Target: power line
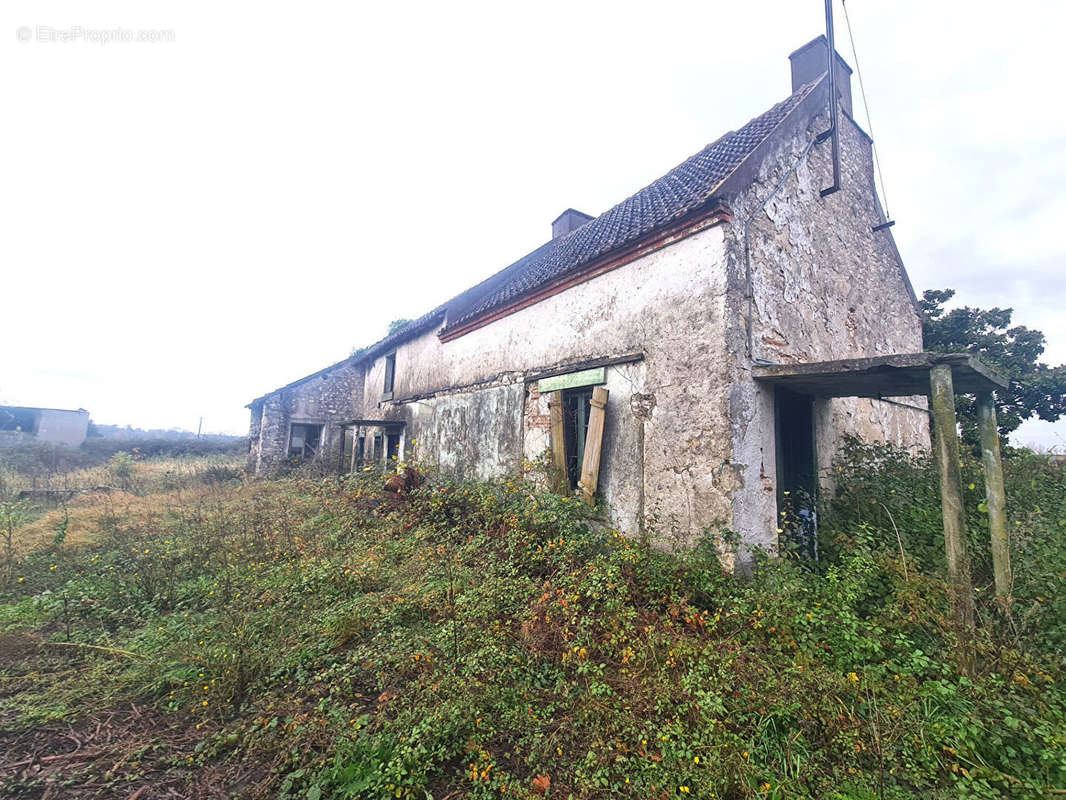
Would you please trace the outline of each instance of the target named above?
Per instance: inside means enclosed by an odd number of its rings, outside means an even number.
[[[867,119],[867,126],[872,142],[873,155],[879,181],[881,185],[881,195],[884,201],[884,213],[886,219],[891,219],[886,189],[881,166],[881,160],[878,154],[876,140],[872,126],[872,122],[864,86],[856,48],[846,4],[846,0],[841,0],[849,36],[856,73],[859,82],[860,90]]]

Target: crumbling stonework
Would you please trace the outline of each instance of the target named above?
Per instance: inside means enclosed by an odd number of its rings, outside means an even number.
[[[732,422],[734,427],[733,458],[746,484],[759,489],[735,494],[733,505],[733,528],[747,544],[772,550],[776,544],[775,451],[773,389],[757,385],[750,375],[752,363],[793,363],[915,352],[922,350],[921,321],[906,274],[889,230],[872,231],[884,218],[873,186],[874,174],[870,139],[843,111],[840,118],[841,190],[822,198],[819,191],[831,182],[830,143],[816,144],[804,155],[813,138],[829,126],[826,114],[806,121],[780,139],[774,153],[764,160],[748,191],[732,200],[735,221],[731,229],[730,304],[735,325],[729,335]],[[849,398],[815,400],[815,433],[818,466],[824,488],[831,486],[831,464],[845,435],[890,442],[908,448],[928,448],[929,438],[925,398],[894,398],[916,407],[912,409],[876,400]],[[752,216],[748,245],[751,256],[749,288],[743,227]],[[752,315],[749,335],[748,300],[750,291]]]
[[[254,472],[266,472],[277,468],[287,459],[291,425],[296,423],[323,424],[321,443],[314,460],[322,464],[339,466],[342,430],[341,424],[358,417],[361,409],[364,372],[361,365],[342,364],[264,397],[251,405],[249,469]]]

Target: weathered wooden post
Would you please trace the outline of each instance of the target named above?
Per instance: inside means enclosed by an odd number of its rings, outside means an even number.
[[[963,647],[966,652],[963,659],[965,667],[971,662],[968,650],[975,623],[975,614],[971,571],[965,536],[965,521],[952,373],[950,365],[939,364],[932,367],[930,374],[932,410],[935,434],[934,451],[940,477],[943,523],[948,574],[954,596],[953,601]]]
[[[567,468],[566,442],[564,428],[564,407],[562,390],[551,392],[549,398],[550,441],[554,471],[554,490],[560,494],[567,494],[569,487]]]
[[[999,435],[993,393],[986,391],[977,394],[977,400],[983,467],[985,479],[986,502],[989,523],[996,594],[1001,598],[1010,598],[1012,579],[1010,561],[1010,545],[1006,520],[1005,503],[1005,491],[1000,449]]]
[[[591,400],[581,477],[579,484],[585,504],[594,505],[598,484],[606,408],[609,394],[607,389],[598,385],[593,390]]]

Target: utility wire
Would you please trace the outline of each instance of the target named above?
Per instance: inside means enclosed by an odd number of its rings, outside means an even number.
[[[867,120],[867,126],[870,136],[873,141],[872,146],[874,159],[881,188],[881,195],[884,201],[884,213],[886,219],[892,219],[889,211],[887,193],[881,167],[881,160],[878,154],[876,141],[864,86],[856,48],[846,4],[846,0],[841,0],[849,35],[854,63]]]

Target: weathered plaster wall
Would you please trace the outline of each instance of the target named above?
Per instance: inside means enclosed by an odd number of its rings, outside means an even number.
[[[339,424],[361,416],[364,391],[364,374],[362,365],[344,365],[292,387],[283,389],[264,398],[258,424],[254,418],[250,426],[250,435],[253,439],[249,455],[249,466],[257,472],[271,471],[287,458],[290,426],[294,423],[323,424],[322,440],[315,460],[327,464],[339,463],[342,431]]]
[[[38,440],[78,447],[85,441],[90,416],[88,411],[80,410],[40,409],[38,413],[38,420],[36,434]]]
[[[619,527],[635,533],[641,526],[642,510],[653,524],[653,534],[680,545],[728,519],[736,476],[729,464],[728,365],[725,356],[725,238],[721,225],[703,231],[445,344],[432,331],[398,347],[393,401],[383,402],[384,358],[377,358],[367,371],[364,416],[406,420],[414,454],[450,469],[466,468],[483,477],[512,471],[543,449],[545,404],[526,385],[547,372],[562,372],[588,361],[643,353],[643,361],[608,368],[609,395],[601,489]]]
[[[870,228],[883,220],[874,188],[870,139],[843,113],[840,120],[841,190],[822,199],[820,190],[831,183],[830,142],[818,143],[762,211],[756,211],[803,152],[811,138],[828,126],[826,116],[792,130],[762,165],[750,190],[730,202],[736,214],[731,234],[729,317],[737,322],[728,333],[732,365],[731,409],[734,425],[734,456],[747,490],[735,495],[732,512],[733,526],[745,541],[772,549],[776,543],[776,504],[773,390],[756,384],[751,377],[752,358],[774,363],[805,362],[921,351],[921,323],[908,289],[903,268],[889,231],[873,232]],[[816,401],[815,424],[818,463],[824,485],[842,437],[847,433],[913,448],[928,446],[928,425],[925,413],[874,400],[848,398]],[[754,212],[750,238],[753,309],[753,353],[748,353],[748,291],[744,258],[743,223]],[[924,406],[925,398],[900,398],[916,406]]]

